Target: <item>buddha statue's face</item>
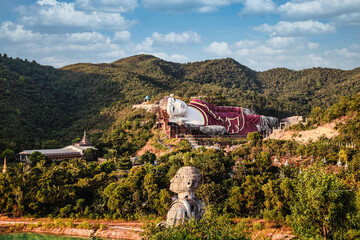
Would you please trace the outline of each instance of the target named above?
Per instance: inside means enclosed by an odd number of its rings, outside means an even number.
[[[170,97],[168,98],[167,107],[167,112],[170,117],[183,117],[186,115],[187,109],[188,108],[186,103],[178,99],[172,98],[174,97]]]
[[[200,174],[198,170],[196,168],[192,167],[181,167],[177,172],[174,177],[170,180],[171,184],[170,185],[170,190],[173,192],[178,193],[191,192],[195,191],[196,188],[200,181]]]

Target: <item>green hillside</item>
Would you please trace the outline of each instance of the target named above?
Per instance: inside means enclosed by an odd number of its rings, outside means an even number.
[[[263,72],[256,72],[230,58],[183,64],[168,62],[149,55],[139,55],[122,59],[108,64],[98,64],[80,63],[57,69],[25,60],[9,58],[4,53],[0,58],[0,151],[9,148],[18,151],[27,148],[63,146],[70,143],[75,138],[80,137],[84,129],[90,130],[90,139],[95,142],[109,129],[117,129],[120,123],[114,124],[121,114],[127,115],[132,104],[141,103],[144,96],[149,95],[154,100],[159,100],[166,94],[174,93],[187,102],[191,96],[206,95],[210,102],[251,108],[262,114],[281,118],[296,114],[309,115],[312,107],[328,107],[341,96],[350,96],[360,91],[360,68],[348,71],[318,68],[296,71],[285,69],[274,69]],[[53,140],[50,145],[48,140]]]
[[[360,91],[360,67],[349,71],[345,71],[337,69],[321,68],[315,68],[298,71],[289,70],[282,68],[274,69],[259,73],[258,78],[262,84],[264,95],[271,99],[275,98],[280,102],[285,104],[283,110],[300,114],[307,115],[315,105],[323,108],[328,108],[342,96],[351,96]]]

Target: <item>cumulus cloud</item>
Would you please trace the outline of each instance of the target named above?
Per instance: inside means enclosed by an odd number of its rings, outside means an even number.
[[[360,49],[360,45],[358,44],[354,44],[350,46],[350,50],[352,50],[359,51]]]
[[[358,63],[360,62],[360,47],[357,43],[347,48],[329,50],[325,52],[325,56],[326,58],[331,60],[336,61],[336,67],[344,69],[349,69],[357,67],[359,67]],[[341,61],[338,60],[341,59]]]
[[[276,7],[276,6],[272,0],[245,0],[244,7],[239,14],[240,15],[246,16],[249,15],[255,15],[261,13],[270,13],[275,11]]]
[[[42,38],[41,34],[32,32],[32,31],[24,29],[25,28],[21,25],[17,25],[11,22],[7,21],[3,22],[0,28],[0,40],[4,42],[17,43],[21,43],[29,41],[38,41]]]
[[[325,55],[326,54],[328,56],[334,57],[349,58],[347,59],[355,58],[357,57],[360,61],[359,52],[351,51],[350,50],[346,48],[341,48],[343,49],[335,49],[330,51],[326,51]]]
[[[250,40],[244,39],[246,40],[239,41],[235,43],[235,46],[238,48],[244,48],[253,47],[259,44],[259,42],[258,41]]]
[[[95,11],[116,12],[126,12],[133,11],[138,5],[138,0],[120,0],[122,1],[116,0],[76,0],[76,6],[77,6],[82,9],[86,10]],[[53,0],[46,0],[49,1],[55,1]]]
[[[188,59],[185,55],[177,54],[169,54],[162,52],[150,52],[147,54],[150,54],[162,59],[169,61],[183,63],[188,61]]]
[[[240,49],[235,52],[234,58],[253,69],[259,70],[261,71],[273,68],[284,67],[292,69],[301,69],[308,68],[316,66],[324,66],[325,62],[322,57],[314,54],[303,54],[303,46],[297,46],[293,49],[286,49],[276,48],[272,46],[267,43],[264,43],[252,48],[246,48]]]
[[[154,41],[162,43],[175,43],[179,44],[196,43],[200,43],[201,41],[201,36],[195,32],[189,31],[181,33],[170,32],[169,34],[162,34],[156,33],[158,32],[153,33],[152,38]]]
[[[275,36],[268,39],[260,41],[261,40],[254,41],[246,39],[235,43],[233,46],[233,57],[243,64],[253,69],[262,71],[273,68],[284,67],[292,69],[299,69],[310,68],[316,66],[331,66],[332,63],[327,61],[327,58],[322,54],[313,50],[309,46],[314,48],[319,46],[317,43],[310,42],[304,37],[283,37]]]
[[[274,25],[264,24],[257,27],[254,27],[254,30],[262,32],[266,32],[269,33],[274,36],[276,35],[287,36],[292,36],[303,35],[314,34],[335,33],[337,29],[333,26],[327,23],[325,24],[317,21],[309,20],[307,21],[289,22],[281,21]]]
[[[216,11],[220,8],[226,6],[236,3],[239,3],[243,0],[141,0],[143,6],[148,9],[157,11],[176,12],[198,12],[203,13]]]
[[[131,34],[130,32],[125,30],[126,31],[117,31],[114,33],[114,37],[113,40],[117,42],[126,42],[130,41]]]
[[[25,30],[24,26],[15,24],[10,22],[3,22],[0,28],[0,43],[6,43],[6,50],[5,52],[14,56],[22,56],[25,58],[34,58],[40,63],[57,67],[63,66],[67,64],[79,62],[88,62],[92,57],[97,62],[105,62],[114,60],[114,54],[118,54],[116,58],[125,57],[125,47],[113,43],[108,35],[93,31],[93,32],[66,33],[56,34],[47,34],[31,31],[33,30]]]
[[[344,14],[337,17],[333,19],[332,18],[332,22],[335,24],[342,25],[348,25],[359,26],[360,24],[360,13],[351,13],[347,14]]]
[[[318,45],[320,44],[312,42],[308,42],[308,48],[311,49],[316,49],[320,46]]]
[[[36,4],[29,7],[25,6],[22,6],[17,9],[20,15],[20,20],[22,24],[29,26],[62,26],[66,27],[88,29],[88,30],[121,29],[129,27],[133,22],[127,20],[118,13],[110,13],[94,11],[94,12],[77,11],[74,3],[60,2],[53,0],[40,0]]]
[[[137,51],[143,52],[141,51],[148,52],[153,51],[153,39],[149,37],[146,37],[145,40],[142,41],[142,43],[136,45],[136,47]]]
[[[171,45],[174,46],[179,46],[179,44],[186,45],[184,44],[196,43],[200,43],[201,41],[201,36],[195,32],[190,31],[186,31],[186,32],[179,33],[171,32],[167,34],[161,34],[157,32],[153,33],[151,37],[148,37],[143,40],[142,43],[138,44],[136,48],[140,51],[154,51],[155,48],[167,46]]]
[[[232,54],[231,50],[229,48],[228,44],[225,42],[217,42],[215,41],[205,48],[204,49],[205,52],[219,56],[228,56]]]
[[[301,19],[324,18],[330,18],[349,13],[358,12],[360,11],[360,0],[321,0],[299,1],[294,0],[281,5],[278,9],[279,13],[289,18],[296,19]]]
[[[36,2],[38,4],[42,6],[45,5],[53,5],[53,6],[57,4],[58,2],[55,0],[40,0]]]
[[[295,41],[296,43],[296,39],[292,37],[273,37],[266,41],[266,44],[270,46],[275,49],[283,49],[291,47],[292,49],[294,46]]]
[[[109,37],[103,34],[96,32],[82,32],[80,33],[69,33],[65,34],[65,37],[66,41],[76,43],[90,43],[105,42],[109,43],[110,39]]]

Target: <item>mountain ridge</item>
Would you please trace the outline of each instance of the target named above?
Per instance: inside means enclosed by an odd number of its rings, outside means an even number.
[[[69,65],[59,69],[16,58],[10,58],[4,55],[0,55],[0,116],[1,114],[0,151],[14,142],[16,148],[41,146],[42,142],[49,139],[60,139],[61,143],[68,143],[81,134],[84,129],[105,131],[116,121],[117,113],[135,104],[143,101],[144,96],[149,95],[155,100],[159,100],[165,95],[172,93],[187,101],[193,96],[206,95],[207,100],[217,105],[227,105],[247,107],[255,110],[260,114],[282,118],[292,115],[308,115],[314,106],[329,107],[339,96],[350,96],[360,91],[360,68],[349,70],[318,68],[307,69],[298,71],[280,68],[259,72],[253,70],[230,58],[203,61],[183,64],[166,61],[151,55],[137,55],[117,60],[111,63],[80,63]]]

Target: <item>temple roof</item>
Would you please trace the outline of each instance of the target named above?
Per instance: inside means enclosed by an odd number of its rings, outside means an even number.
[[[67,147],[59,149],[47,149],[29,150],[25,150],[19,153],[22,154],[29,154],[29,155],[36,151],[41,153],[45,155],[66,155],[79,154],[80,152],[81,151],[76,151],[75,149]]]
[[[82,154],[82,152],[89,148],[91,148],[97,150],[97,149],[91,146],[82,146],[70,145],[63,148],[57,149],[47,149],[29,150],[24,150],[18,154],[20,154],[29,155],[37,151],[45,155],[77,155]]]

